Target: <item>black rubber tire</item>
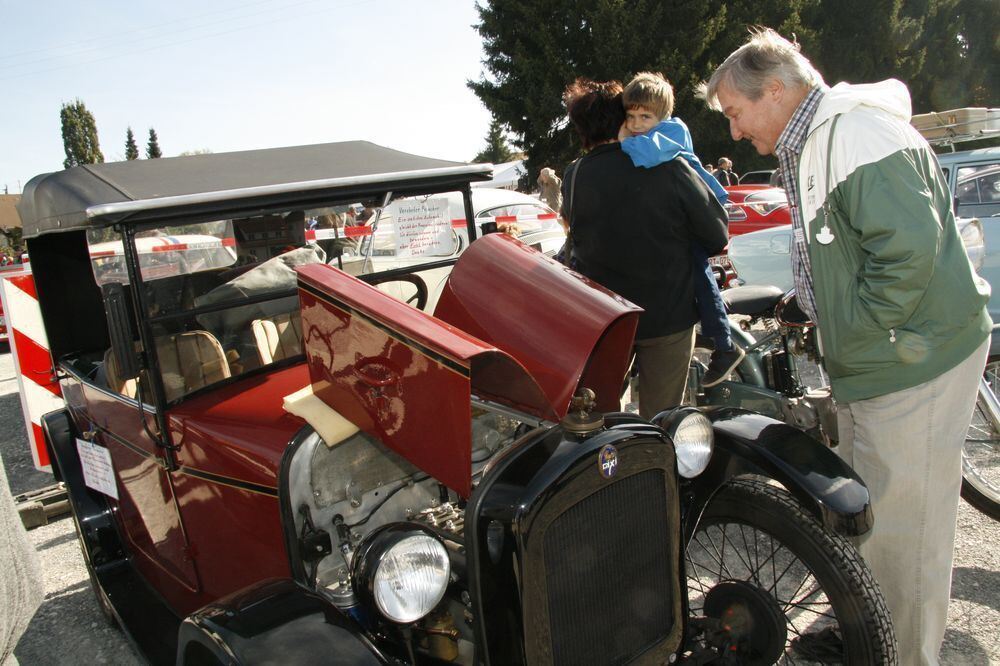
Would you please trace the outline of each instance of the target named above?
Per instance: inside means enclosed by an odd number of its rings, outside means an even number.
[[[712,587],[726,581],[746,581],[777,602],[785,619],[786,640],[783,654],[776,663],[803,663],[802,657],[793,651],[792,639],[800,633],[819,631],[835,622],[843,639],[845,664],[897,664],[897,649],[890,615],[874,578],[857,551],[845,538],[829,532],[786,491],[761,480],[737,479],[721,489],[710,502],[687,549],[688,592],[691,617],[702,616],[705,596]],[[741,663],[754,663],[752,655],[743,655]]]
[[[961,496],[972,506],[992,519],[1000,521],[1000,433],[992,424],[982,403],[982,398],[978,398],[963,448]],[[984,376],[995,393],[1000,383],[1000,361],[993,359],[987,364]]]
[[[91,560],[90,554],[86,545],[85,536],[78,517],[78,512],[71,498],[69,502],[71,516],[77,536],[77,540],[81,550],[81,554],[87,571],[93,593],[100,612],[108,626],[120,630],[120,625],[111,603],[99,582]]]

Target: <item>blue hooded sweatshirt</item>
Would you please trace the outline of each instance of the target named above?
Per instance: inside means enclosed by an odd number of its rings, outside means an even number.
[[[680,118],[672,117],[660,122],[646,134],[627,138],[621,141],[622,148],[636,167],[650,168],[672,160],[680,156],[686,160],[715,194],[721,204],[728,202],[728,193],[715,177],[704,169],[700,159],[693,153],[693,142],[688,128]]]

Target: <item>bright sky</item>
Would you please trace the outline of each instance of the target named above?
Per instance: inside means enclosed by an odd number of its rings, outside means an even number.
[[[4,26],[0,57],[0,192],[18,193],[33,175],[62,169],[61,106],[79,97],[95,117],[105,161],[124,160],[126,129],[131,126],[143,158],[150,127],[155,128],[164,157],[205,149],[216,152],[362,139],[415,154],[466,162],[484,147],[491,115],[465,84],[482,73],[481,39],[471,26],[478,21],[474,0],[221,0],[215,1],[81,0],[0,0],[0,13]]]

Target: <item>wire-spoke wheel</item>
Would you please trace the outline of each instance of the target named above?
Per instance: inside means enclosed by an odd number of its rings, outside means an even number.
[[[1000,520],[1000,433],[990,417],[985,404],[985,397],[981,395],[977,401],[963,448],[962,459],[962,497],[980,511],[996,520]],[[987,364],[984,377],[991,391],[996,395],[1000,384],[1000,361],[994,360]]]
[[[691,616],[720,619],[723,631],[714,646],[745,664],[811,664],[815,663],[896,664],[896,647],[890,616],[874,578],[853,546],[844,538],[828,532],[785,491],[760,480],[740,479],[724,487],[710,502],[687,549],[687,580]]]

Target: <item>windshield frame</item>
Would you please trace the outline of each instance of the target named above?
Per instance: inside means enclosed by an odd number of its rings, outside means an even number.
[[[269,292],[249,297],[228,299],[182,311],[150,315],[152,303],[146,285],[153,280],[143,279],[139,252],[136,244],[137,234],[152,228],[219,220],[226,217],[226,211],[220,211],[207,221],[202,214],[191,217],[181,216],[137,224],[115,224],[114,228],[122,242],[136,326],[143,353],[143,368],[151,378],[147,385],[153,396],[138,395],[135,400],[155,411],[160,432],[167,432],[166,414],[170,408],[198,396],[252,376],[268,373],[304,361],[303,352],[278,361],[270,362],[197,389],[172,400],[167,400],[160,360],[157,353],[154,324],[223,311],[236,307],[298,296],[298,288]],[[403,190],[387,190],[382,193],[383,208],[396,199],[404,196],[431,195],[446,192],[461,192],[464,203],[467,233],[474,241],[478,236],[473,211],[471,187],[467,181],[460,187],[450,184],[427,188],[409,187]],[[357,275],[358,279],[369,283],[401,275],[455,265],[458,257],[449,257],[412,266],[394,268]],[[298,204],[262,207],[259,212],[273,213],[300,209]],[[338,198],[309,203],[311,209],[344,204],[344,199]],[[348,201],[355,200],[348,195]]]

